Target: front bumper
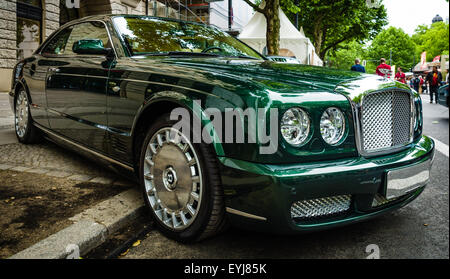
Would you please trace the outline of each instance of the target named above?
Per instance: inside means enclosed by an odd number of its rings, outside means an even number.
[[[373,207],[375,197],[386,196],[387,188],[387,176],[390,171],[406,169],[414,166],[427,165],[431,167],[434,156],[434,142],[429,138],[424,136],[407,150],[402,152],[375,158],[356,158],[308,164],[272,165],[251,163],[227,158],[219,158],[221,167],[222,182],[224,189],[228,216],[232,224],[244,228],[279,233],[294,233],[326,229],[365,220],[402,207],[416,199],[425,188],[422,184],[419,188],[381,206]],[[349,210],[342,214],[316,219],[298,221],[293,219],[291,215],[291,204],[301,201],[344,195],[351,195],[351,205]]]

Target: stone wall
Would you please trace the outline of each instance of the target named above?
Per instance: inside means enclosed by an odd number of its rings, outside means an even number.
[[[6,71],[7,68],[9,73],[16,63],[16,56],[17,58],[16,48],[16,0],[1,0],[0,3],[0,75],[2,71],[4,74]],[[5,90],[4,86],[1,85],[4,84],[3,78],[0,82],[0,90]]]
[[[47,38],[55,31],[59,28],[59,21],[60,15],[59,4],[59,0],[44,0],[43,6],[44,10],[43,21],[44,26],[43,31],[44,32],[43,36],[44,40]]]

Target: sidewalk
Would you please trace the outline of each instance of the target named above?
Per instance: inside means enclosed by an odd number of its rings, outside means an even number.
[[[0,130],[3,129],[13,128],[14,126],[14,115],[11,109],[9,102],[9,96],[8,94],[4,92],[0,92]]]
[[[82,255],[101,244],[112,234],[125,227],[139,216],[144,205],[140,192],[133,181],[124,180],[122,177],[75,153],[62,148],[50,142],[44,141],[40,144],[24,145],[17,142],[14,127],[14,115],[10,107],[8,94],[0,93],[0,213],[0,258],[5,258],[17,253],[13,258],[65,258],[68,254],[66,247],[74,244]]]

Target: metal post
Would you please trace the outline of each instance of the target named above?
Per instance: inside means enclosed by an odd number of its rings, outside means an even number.
[[[148,16],[149,14],[148,9],[149,11],[149,0],[146,0],[145,2],[145,6],[146,12],[145,10],[145,15]]]
[[[392,65],[392,47],[390,50],[390,61],[389,65],[393,66]]]
[[[298,31],[299,28],[299,15],[297,12],[295,15],[295,26]],[[298,8],[299,2],[299,0],[296,0],[295,3],[295,4]]]
[[[228,10],[229,16],[228,29],[230,30],[232,29],[233,21],[233,7],[232,0],[229,0],[228,3],[229,5]]]

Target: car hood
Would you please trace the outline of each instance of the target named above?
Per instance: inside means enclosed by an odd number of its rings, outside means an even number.
[[[248,83],[258,86],[262,89],[280,93],[327,92],[336,92],[344,95],[348,98],[356,101],[363,95],[369,92],[387,88],[397,87],[409,89],[406,85],[374,75],[364,74],[358,72],[346,71],[314,66],[293,64],[279,63],[270,61],[239,59],[209,58],[166,58],[159,61],[162,63],[180,67],[182,70],[188,68],[193,69],[191,73],[211,75]]]

